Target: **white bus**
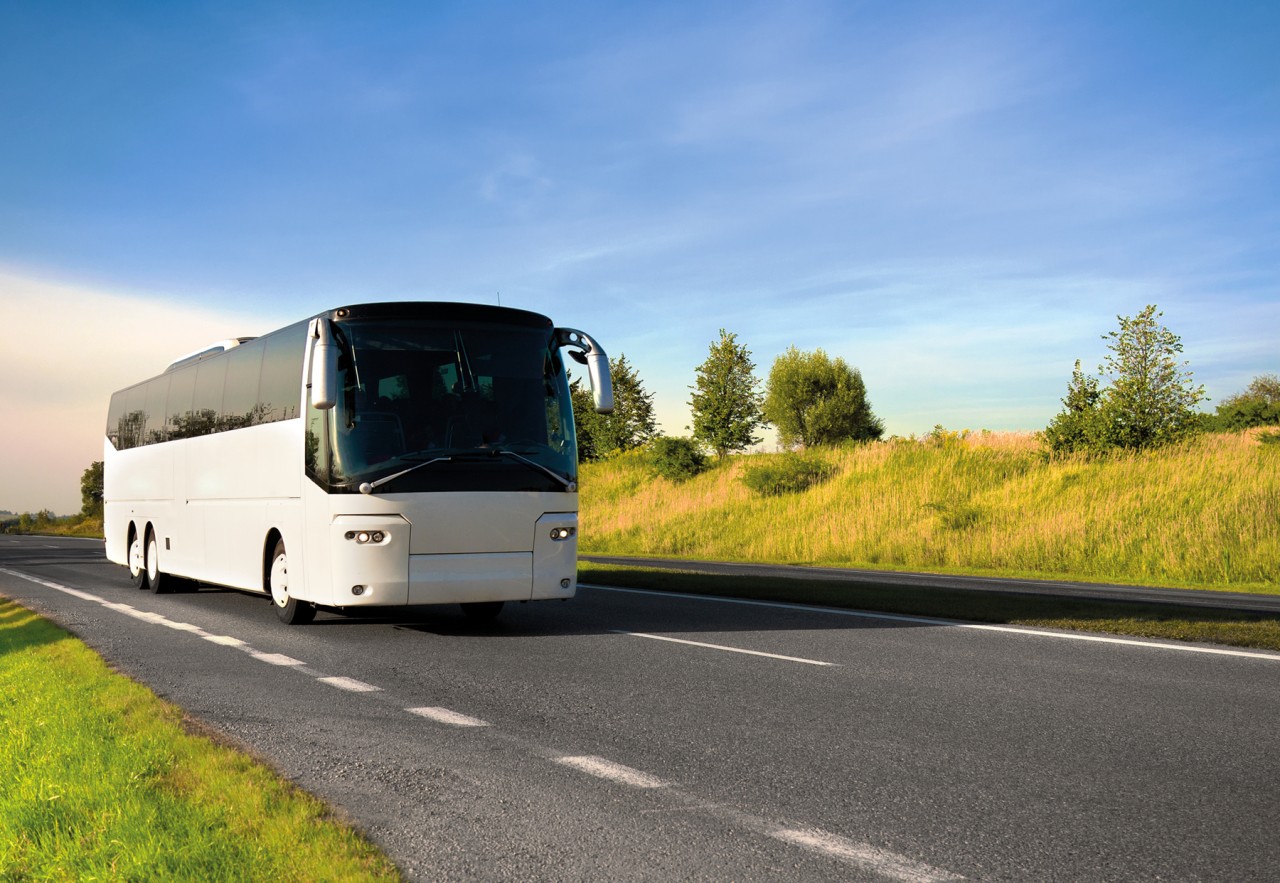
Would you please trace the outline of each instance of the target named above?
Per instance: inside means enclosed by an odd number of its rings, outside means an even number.
[[[607,356],[596,341],[583,332],[557,327],[545,316],[515,309],[452,303],[376,303],[338,308],[257,338],[235,338],[175,362],[164,373],[112,395],[104,445],[105,534],[107,559],[128,567],[135,586],[161,593],[196,580],[267,594],[285,623],[309,622],[320,608],[459,603],[472,618],[495,617],[505,602],[570,598],[576,593],[577,451],[569,385],[560,350],[565,349],[588,369],[596,409],[607,414],[613,407]]]

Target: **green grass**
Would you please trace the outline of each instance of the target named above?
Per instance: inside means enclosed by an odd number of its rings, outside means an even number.
[[[325,805],[246,756],[191,732],[180,710],[163,702],[141,686],[108,670],[100,658],[68,633],[14,603],[0,599],[0,844],[0,880],[399,880],[398,870],[360,835],[333,819]]]
[[[847,583],[802,578],[730,577],[684,571],[579,563],[579,579],[584,583],[794,603],[990,623],[1108,633],[1134,637],[1203,642],[1280,651],[1280,617],[1244,614],[1195,607],[1087,601],[981,592]]]
[[[949,433],[928,442],[896,441],[811,451],[806,456],[830,468],[825,480],[797,493],[762,495],[746,487],[744,475],[786,455],[762,454],[733,457],[726,464],[678,485],[655,475],[640,453],[584,465],[581,475],[581,553],[836,566],[1127,583],[1273,593],[1280,591],[1280,446],[1260,443],[1257,433],[1208,435],[1156,451],[1095,458],[1046,459],[1030,434],[985,434],[965,436]]]

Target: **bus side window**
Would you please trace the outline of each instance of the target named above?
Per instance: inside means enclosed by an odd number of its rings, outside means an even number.
[[[168,436],[166,425],[166,404],[170,383],[170,376],[163,375],[153,379],[147,383],[146,411],[147,415],[142,444],[149,444],[159,443],[167,440]]]
[[[196,380],[196,369],[194,365],[174,371],[171,376],[169,393],[166,406],[166,421],[170,439],[180,439],[189,437],[194,434],[192,430],[192,411]]]
[[[218,427],[220,431],[242,428],[264,422],[261,418],[262,408],[258,397],[263,351],[262,341],[252,341],[232,349],[224,358],[227,364],[225,387]]]
[[[112,394],[107,420],[106,433],[108,441],[118,450],[122,449],[121,438],[121,425],[125,412],[127,394],[123,390]]]
[[[216,431],[220,415],[227,364],[225,359],[215,357],[197,363],[196,383],[190,425],[190,436],[196,436],[210,434]]]
[[[259,402],[261,406],[261,423],[292,419],[299,416],[299,406],[303,363],[306,341],[306,324],[302,323],[264,339],[264,350],[261,381],[259,389]]]
[[[144,444],[147,419],[146,410],[146,400],[147,384],[143,383],[129,389],[127,393],[125,412],[120,423],[121,449],[137,447]]]

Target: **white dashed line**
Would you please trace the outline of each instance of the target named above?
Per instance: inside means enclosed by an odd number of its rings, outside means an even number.
[[[317,681],[350,692],[376,692],[381,691],[381,688],[355,679],[338,676],[316,678]]]
[[[668,789],[663,793],[749,830],[793,846],[816,852],[887,878],[912,883],[941,883],[964,878],[886,850],[817,829],[785,827],[722,805],[707,804],[657,776],[596,756],[547,754],[557,764],[612,782],[641,789]],[[194,625],[170,620],[159,614],[140,610],[128,604],[109,601],[102,597],[5,568],[0,568],[5,573],[97,604],[136,619],[193,634],[211,642],[238,649],[267,664],[296,669],[329,686],[355,693],[381,692],[381,688],[355,679],[338,676],[321,676],[307,669],[306,663],[283,654],[259,652],[240,639],[229,636],[211,634]],[[647,634],[617,631],[626,635],[827,667],[831,663]],[[411,707],[403,711],[434,721],[458,727],[488,727],[485,721],[440,707]],[[827,610],[848,615],[928,621],[922,619]],[[733,600],[729,603],[751,603],[813,611],[803,606]],[[691,596],[682,596],[705,600],[726,600]],[[945,620],[939,624],[956,625]],[[1242,653],[1233,655],[1263,655]]]
[[[205,634],[204,639],[213,643],[225,646],[240,648],[247,647],[247,643],[239,639],[229,636],[221,635]]]
[[[836,858],[871,871],[879,875],[907,883],[939,883],[962,880],[962,876],[945,871],[892,852],[815,829],[777,829],[767,833],[775,839]]]
[[[834,667],[838,664],[828,662],[769,653],[707,643],[643,633],[637,633],[620,630],[611,630],[613,633],[704,648],[712,649],[779,660],[825,667]]]
[[[284,667],[305,666],[304,662],[282,654],[272,653],[266,653],[254,650],[245,645],[244,647],[250,656],[258,660],[272,665]]]
[[[460,727],[484,727],[489,726],[488,722],[440,707],[420,707],[418,708],[406,708],[405,711],[437,722]]]
[[[555,759],[557,763],[570,767],[594,776],[638,788],[651,789],[668,787],[669,783],[635,769],[596,756],[562,756]]]

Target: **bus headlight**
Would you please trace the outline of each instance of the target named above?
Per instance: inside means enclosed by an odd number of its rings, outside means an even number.
[[[571,527],[562,527],[553,527],[550,532],[550,539],[557,541],[564,541],[574,536],[577,528]]]
[[[378,530],[372,531],[347,531],[345,534],[345,539],[352,540],[361,545],[370,544],[381,544],[387,539],[387,535],[384,531]]]

